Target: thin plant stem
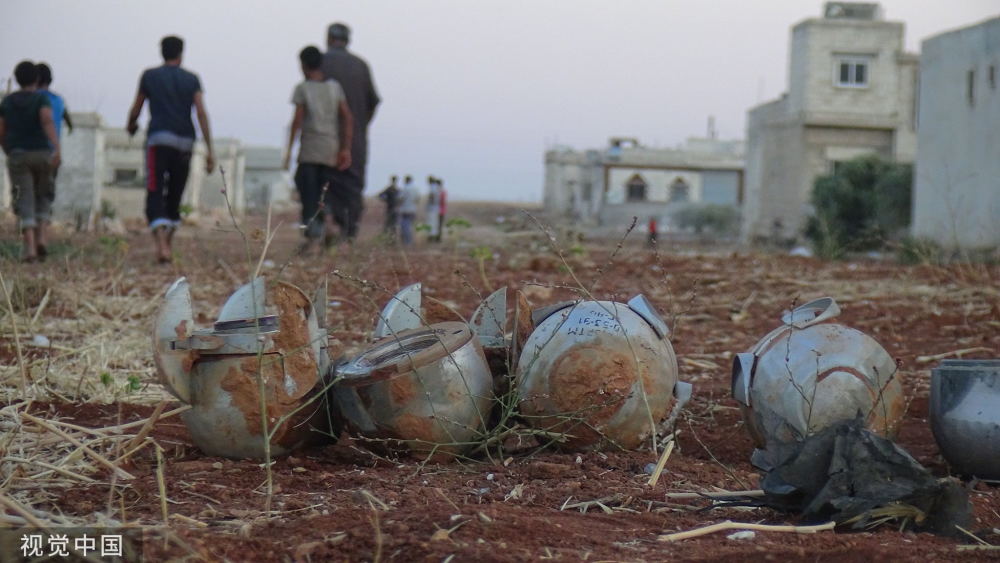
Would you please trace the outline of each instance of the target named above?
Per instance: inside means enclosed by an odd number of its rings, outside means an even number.
[[[2,273],[0,270],[0,287],[2,287],[10,318],[18,364],[20,376],[20,384],[21,400],[27,400],[27,390],[28,376],[21,345],[18,327],[15,314],[7,285]]]

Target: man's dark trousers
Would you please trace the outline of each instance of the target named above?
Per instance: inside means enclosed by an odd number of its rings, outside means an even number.
[[[295,175],[295,183],[298,190],[302,206],[301,217],[301,222],[305,227],[305,234],[307,238],[319,238],[323,235],[324,227],[323,192],[325,188],[327,196],[333,188],[332,174],[334,169],[325,165],[314,163],[299,163]],[[330,199],[326,197],[327,205],[328,207]]]
[[[335,221],[341,230],[341,234],[352,241],[358,234],[358,224],[364,209],[363,200],[363,193],[364,187],[363,176],[353,167],[347,170],[333,170],[331,174],[331,185],[327,192],[327,203]]]
[[[151,225],[156,221],[168,220],[175,224],[180,221],[180,205],[190,168],[191,152],[177,149],[173,147],[156,145],[147,147],[146,162],[148,195],[146,199],[146,218]]]

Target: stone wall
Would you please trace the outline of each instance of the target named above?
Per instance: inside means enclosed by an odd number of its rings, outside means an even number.
[[[184,203],[201,212],[209,212],[228,214],[227,197],[235,215],[242,214],[245,208],[243,181],[245,162],[239,141],[232,139],[219,138],[214,140],[214,145],[216,164],[215,169],[210,175],[205,172],[206,147],[200,139],[196,144],[191,160],[189,181],[184,196]],[[222,192],[225,186],[226,192]]]
[[[893,155],[896,160],[902,162],[912,162],[916,159],[918,138],[917,131],[919,72],[920,58],[912,54],[903,54],[898,57],[899,62],[898,71],[900,75],[899,82],[899,110],[893,148]]]
[[[6,155],[0,150],[0,211],[5,211],[10,210],[12,204],[11,183],[7,169],[6,162]]]
[[[803,147],[804,129],[798,121],[788,118],[787,97],[752,109],[748,115],[748,141],[745,196],[741,226],[741,240],[752,241],[763,238],[782,238],[794,236],[802,222],[804,199],[802,195],[805,175],[805,157]]]
[[[99,114],[93,113],[74,113],[73,118],[74,128],[71,134],[65,128],[61,142],[61,151],[62,163],[59,169],[56,184],[56,197],[53,212],[55,220],[68,223],[81,230],[91,229],[100,213],[101,197],[101,187],[105,172],[105,144],[103,122]]]
[[[986,249],[1000,245],[1000,17],[976,25],[930,38],[922,43],[919,123],[912,232],[915,236],[929,238],[949,248]]]
[[[247,213],[266,214],[269,205],[278,208],[291,204],[293,185],[291,172],[282,169],[282,162],[283,152],[281,148],[273,147],[248,146],[243,148],[246,161],[244,176],[244,196]]]

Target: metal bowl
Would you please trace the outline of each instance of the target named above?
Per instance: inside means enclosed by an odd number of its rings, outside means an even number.
[[[421,328],[404,330],[377,342],[354,359],[336,368],[337,382],[334,387],[336,402],[352,430],[371,440],[373,445],[384,444],[390,449],[408,450],[419,455],[447,459],[473,446],[484,431],[494,399],[492,378],[481,345],[467,325],[457,322],[444,322]]]
[[[676,357],[667,336],[666,326],[643,297],[637,296],[627,304],[608,301],[586,301],[561,305],[538,315],[537,326],[523,345],[516,372],[520,412],[533,427],[553,434],[556,445],[568,449],[598,449],[610,446],[628,449],[635,448],[656,432],[660,423],[670,412],[679,388],[689,390],[687,383],[678,383],[678,369]]]
[[[830,322],[840,311],[834,299],[822,298],[799,307],[782,317],[783,324],[762,339],[748,352],[736,354],[733,365],[732,392],[743,413],[747,428],[757,447],[753,459],[754,464],[765,469],[782,461],[777,450],[793,444],[838,422],[862,416],[868,429],[891,439],[898,432],[904,409],[902,387],[895,361],[877,341],[858,330]]]
[[[324,376],[329,368],[323,307],[318,307],[296,286],[283,282],[266,285],[262,277],[236,290],[227,301],[212,328],[195,329],[188,283],[181,277],[169,289],[154,322],[153,349],[160,382],[172,393],[192,407],[181,415],[196,445],[207,454],[236,458],[264,459],[268,455],[282,455],[303,446],[328,440],[333,432],[323,389]],[[322,287],[316,303],[326,303]]]
[[[1000,480],[1000,359],[988,360],[946,360],[932,370],[929,413],[931,428],[942,455],[955,473],[990,480]]]

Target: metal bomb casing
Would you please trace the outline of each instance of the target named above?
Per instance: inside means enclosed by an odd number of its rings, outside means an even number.
[[[536,312],[535,328],[525,343],[519,357],[516,373],[520,412],[534,428],[563,435],[557,445],[569,449],[598,449],[612,444],[628,449],[637,447],[657,430],[657,425],[669,414],[676,393],[684,402],[690,395],[690,385],[678,382],[678,367],[676,357],[668,338],[668,329],[647,300],[640,294],[626,304],[609,301],[585,301],[563,304]]]
[[[932,371],[929,411],[931,428],[942,455],[955,473],[991,480],[1000,480],[1000,359],[988,360],[945,360]]]
[[[903,392],[895,361],[877,341],[860,331],[827,321],[839,314],[840,310],[833,298],[826,297],[807,303],[782,316],[782,324],[753,346],[749,352],[737,354],[734,359],[732,375],[732,394],[740,404],[747,427],[757,447],[766,450],[796,442],[837,422],[863,416],[868,429],[887,438],[894,437],[899,428],[904,410]],[[780,462],[758,451],[753,459],[756,464],[766,466]]]
[[[481,344],[468,325],[460,322],[442,322],[419,328],[402,330],[379,340],[354,359],[336,368],[337,381],[333,390],[336,401],[350,428],[375,444],[380,442],[390,449],[400,449],[439,460],[446,460],[470,448],[484,431],[494,402],[493,381]]]
[[[330,433],[329,414],[319,384],[329,367],[325,326],[325,290],[321,290],[317,298],[318,311],[303,291],[286,281],[267,285],[262,277],[236,290],[226,302],[212,328],[198,330],[194,325],[191,298],[187,281],[180,277],[168,290],[156,318],[153,337],[154,355],[160,381],[173,395],[193,407],[181,415],[196,445],[207,454],[236,458],[265,459],[265,418],[271,455],[281,455],[314,441],[320,441]]]

